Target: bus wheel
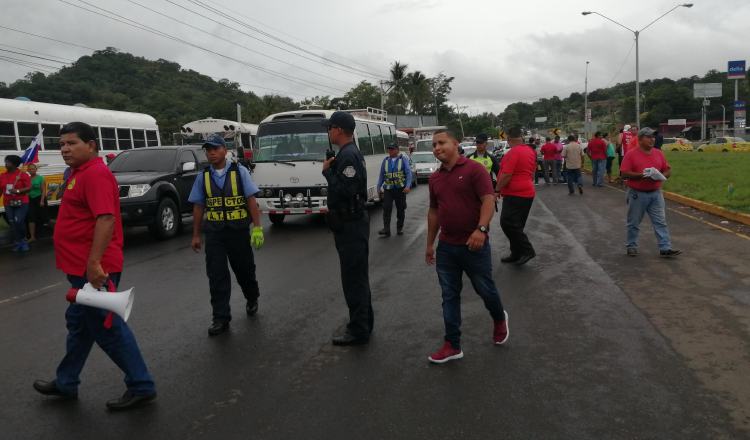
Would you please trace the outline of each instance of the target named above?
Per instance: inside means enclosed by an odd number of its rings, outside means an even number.
[[[158,238],[161,239],[167,239],[175,236],[177,233],[180,226],[181,218],[177,210],[175,202],[170,197],[165,197],[159,203],[154,221],[149,227],[150,232]]]
[[[272,224],[279,225],[283,223],[285,218],[285,214],[269,214],[269,218]]]

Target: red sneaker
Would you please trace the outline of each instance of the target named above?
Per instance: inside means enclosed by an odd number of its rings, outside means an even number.
[[[463,352],[459,349],[455,349],[450,343],[446,341],[441,348],[441,349],[434,353],[429,356],[428,359],[430,362],[440,364],[445,363],[451,360],[464,358]]]
[[[508,319],[508,312],[504,310],[505,320],[501,321],[494,321],[494,326],[493,337],[495,345],[503,345],[507,341],[509,336]]]

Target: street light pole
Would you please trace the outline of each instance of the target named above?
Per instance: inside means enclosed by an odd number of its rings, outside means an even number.
[[[641,32],[642,32],[668,14],[680,7],[692,8],[693,3],[686,3],[682,4],[678,4],[639,30],[635,30],[628,27],[600,13],[593,11],[585,11],[581,14],[585,16],[592,14],[595,14],[614,23],[619,26],[633,33],[635,38],[636,60],[636,94],[635,98],[636,104],[636,126],[640,129],[640,98],[639,75],[639,37]]]
[[[588,129],[589,125],[588,110],[588,94],[587,90],[588,78],[588,73],[589,61],[586,61],[585,85],[584,100],[584,132],[587,140],[590,138]]]
[[[724,105],[722,104],[720,104],[722,108],[722,136],[726,136],[726,109]]]

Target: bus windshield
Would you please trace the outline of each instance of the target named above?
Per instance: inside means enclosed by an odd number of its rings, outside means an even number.
[[[272,122],[260,125],[258,130],[255,162],[284,161],[325,161],[326,151],[329,147],[328,135],[320,120],[316,120],[302,121],[298,120],[290,121]]]

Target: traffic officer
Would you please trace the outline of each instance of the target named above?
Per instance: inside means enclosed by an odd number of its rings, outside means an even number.
[[[226,159],[227,151],[225,141],[220,135],[215,134],[208,137],[203,146],[210,165],[197,176],[188,199],[193,205],[193,234],[191,246],[196,253],[201,249],[201,229],[205,234],[206,266],[210,289],[213,320],[207,332],[211,337],[228,331],[231,315],[230,306],[231,280],[227,264],[228,260],[246,299],[246,312],[249,317],[257,313],[259,292],[254,257],[251,245],[257,249],[263,245],[264,239],[259,210],[255,198],[259,190],[252,180],[247,168],[235,162],[228,163]],[[248,238],[251,219],[253,226],[251,234]],[[204,212],[207,218],[203,222]]]
[[[476,151],[468,156],[466,157],[483,165],[492,179],[493,187],[496,183],[496,177],[500,170],[499,161],[491,154],[486,150],[488,137],[485,133],[480,133],[475,137]]]
[[[383,159],[380,170],[377,187],[383,204],[383,229],[377,233],[385,237],[391,237],[390,226],[392,208],[395,201],[397,211],[397,234],[402,236],[405,217],[406,201],[406,195],[411,191],[412,175],[408,158],[401,154],[396,143],[392,143],[388,145],[388,156]]]
[[[367,343],[373,328],[374,319],[368,270],[369,236],[369,217],[365,207],[367,196],[367,178],[364,158],[353,140],[355,125],[354,117],[347,112],[335,111],[330,118],[322,121],[328,132],[330,142],[339,147],[338,155],[329,158],[323,163],[322,172],[328,183],[328,191],[327,202],[328,206],[327,221],[334,235],[335,246],[339,255],[342,285],[346,302],[349,309],[349,322],[344,333],[334,337],[332,341],[334,345],[358,345]]]

